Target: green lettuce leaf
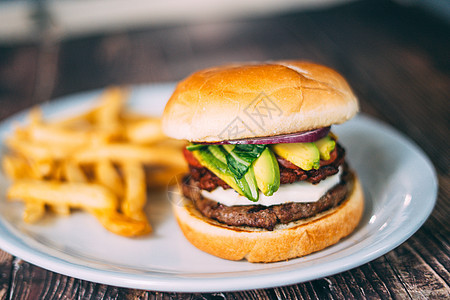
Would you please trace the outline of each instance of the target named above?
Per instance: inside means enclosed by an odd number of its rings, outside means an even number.
[[[259,157],[266,147],[266,145],[224,145],[223,147],[227,153],[226,156],[228,166],[231,172],[240,180],[248,171],[252,163]]]

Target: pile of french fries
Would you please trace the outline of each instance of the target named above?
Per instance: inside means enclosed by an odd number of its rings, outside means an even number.
[[[81,209],[94,215],[106,229],[118,235],[130,237],[139,236],[150,233],[152,229],[144,210],[147,200],[147,189],[165,187],[174,176],[186,171],[187,166],[181,150],[186,144],[167,138],[161,131],[160,119],[141,116],[126,110],[126,102],[129,93],[127,89],[112,87],[105,90],[95,106],[90,110],[81,114],[64,119],[44,120],[39,108],[32,109],[26,125],[17,125],[14,131],[5,141],[8,151],[2,158],[3,171],[13,181],[7,192],[7,198],[11,201],[23,201],[25,206],[23,216],[24,222],[33,223],[39,221],[47,211],[66,216],[74,209]]]

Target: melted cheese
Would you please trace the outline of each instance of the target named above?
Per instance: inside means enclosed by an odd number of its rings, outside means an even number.
[[[302,181],[289,184],[282,184],[278,190],[271,196],[266,196],[260,192],[259,199],[257,202],[252,202],[232,189],[224,190],[221,186],[210,192],[203,190],[202,195],[207,198],[228,206],[243,205],[261,205],[268,206],[282,204],[292,202],[300,202],[304,203],[317,201],[330,189],[340,182],[340,176],[343,170],[340,168],[338,173],[328,177],[315,185],[308,182]]]

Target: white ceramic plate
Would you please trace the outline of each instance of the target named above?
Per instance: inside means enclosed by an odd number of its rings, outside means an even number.
[[[395,130],[366,116],[360,115],[346,123],[333,128],[347,150],[349,162],[359,175],[365,190],[366,204],[363,219],[354,233],[337,244],[314,254],[284,262],[265,264],[252,264],[245,261],[229,261],[214,257],[198,250],[185,240],[172,215],[166,193],[148,196],[152,199],[147,211],[155,231],[151,236],[137,239],[128,239],[114,235],[104,230],[90,214],[80,212],[66,218],[50,216],[37,225],[24,224],[21,217],[22,203],[8,203],[4,196],[8,183],[6,178],[0,173],[0,247],[10,253],[34,264],[56,272],[90,281],[124,287],[164,291],[187,292],[201,292],[224,291],[264,288],[291,284],[315,279],[345,271],[370,261],[388,252],[406,240],[422,225],[433,209],[437,193],[437,181],[435,172],[429,160],[419,148]],[[130,106],[152,115],[160,115],[173,89],[173,83],[134,87]],[[100,91],[69,96],[42,106],[46,117],[58,117],[88,108]],[[22,120],[26,112],[22,112],[0,123],[0,144],[11,130],[13,121]]]

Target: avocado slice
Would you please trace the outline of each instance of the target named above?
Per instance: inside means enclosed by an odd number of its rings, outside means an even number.
[[[208,149],[215,157],[216,158],[222,162],[222,163],[227,164],[227,161],[225,153],[222,150],[220,146],[216,145],[210,145],[209,144]]]
[[[330,154],[335,148],[335,146],[336,142],[329,136],[327,136],[323,138],[315,142],[314,142],[319,150],[321,160],[329,160],[330,158]]]
[[[255,175],[258,188],[262,191],[264,195],[268,196],[272,196],[278,189],[280,185],[280,173],[278,163],[272,151],[267,147],[256,160],[253,164],[253,168]]]
[[[271,146],[272,150],[278,155],[304,170],[318,169],[320,166],[320,155],[319,150],[314,143],[287,143],[285,144],[276,144]]]
[[[248,171],[244,176],[243,178],[239,179],[235,178],[238,185],[242,188],[243,192],[243,195],[247,197],[250,201],[257,202],[259,198],[259,192],[257,183],[253,167],[250,167]]]
[[[209,148],[205,149],[192,151],[192,153],[196,159],[200,162],[200,164],[207,168],[233,188],[241,194],[242,194],[242,191],[236,183],[233,175],[229,171],[226,164],[219,159],[210,151]]]
[[[202,165],[207,168],[220,178],[226,182],[226,183],[240,194],[252,201],[257,201],[259,197],[258,189],[255,176],[252,168],[239,180],[229,169],[226,163],[225,155],[218,145],[212,145],[204,149],[192,151],[193,155],[200,163]]]

